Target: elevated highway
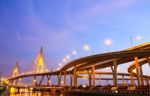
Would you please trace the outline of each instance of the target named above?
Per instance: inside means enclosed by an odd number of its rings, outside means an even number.
[[[77,59],[72,61],[68,63],[58,71],[42,72],[27,72],[22,74],[18,74],[7,79],[10,81],[14,81],[17,80],[21,78],[30,77],[34,77],[35,80],[36,78],[36,76],[42,76],[42,79],[39,81],[42,82],[45,75],[47,77],[47,81],[49,81],[51,76],[56,75],[58,78],[58,83],[60,86],[61,78],[63,75],[64,77],[64,85],[66,85],[66,75],[70,75],[70,86],[77,86],[78,84],[77,79],[78,77],[82,78],[86,78],[79,75],[82,74],[87,74],[88,76],[89,84],[90,85],[95,86],[95,80],[100,80],[98,79],[105,80],[113,80],[113,85],[117,87],[118,83],[117,81],[121,79],[117,78],[117,76],[121,75],[122,76],[122,80],[129,79],[130,77],[131,83],[134,85],[133,81],[138,81],[138,84],[139,86],[145,84],[143,83],[144,81],[142,80],[148,80],[149,82],[150,76],[144,75],[143,76],[141,67],[142,65],[150,62],[150,42],[142,44],[138,46],[137,46],[121,51],[105,53],[88,56]],[[127,69],[129,73],[118,73],[117,70],[118,65],[125,64],[129,62],[134,62],[134,64],[131,64],[128,69]],[[95,75],[103,75],[102,74],[107,75],[111,75],[114,77],[112,78],[101,78],[97,79]],[[110,67],[112,71],[113,72],[99,72],[95,70],[106,68],[109,67]],[[136,69],[136,73],[132,71],[135,69]],[[124,78],[124,76],[128,76],[129,78]]]

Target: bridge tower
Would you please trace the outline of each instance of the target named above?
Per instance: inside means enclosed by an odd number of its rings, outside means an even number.
[[[41,46],[40,53],[38,55],[37,59],[35,63],[36,63],[35,72],[45,72],[44,64],[43,55],[43,48]]]
[[[18,61],[17,61],[16,65],[13,70],[12,75],[13,77],[18,75],[19,73],[19,65]]]

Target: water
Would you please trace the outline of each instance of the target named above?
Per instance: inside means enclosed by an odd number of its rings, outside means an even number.
[[[64,96],[62,92],[48,92],[38,91],[34,91],[26,89],[19,89],[19,92],[18,89],[12,88],[10,88],[10,96]]]
[[[10,93],[10,96],[65,96],[61,93],[51,92],[42,92],[38,91],[36,92],[32,92],[18,93]]]

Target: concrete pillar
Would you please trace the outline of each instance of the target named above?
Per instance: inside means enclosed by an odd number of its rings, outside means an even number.
[[[99,85],[101,85],[101,81],[100,74],[99,75]]]
[[[51,75],[48,76],[47,74],[47,84],[49,87],[51,80],[50,82]]]
[[[130,73],[131,81],[131,83],[134,87],[135,85],[134,78],[132,73]]]
[[[134,57],[135,64],[136,68],[136,72],[137,76],[138,86],[142,85],[141,78],[141,73],[140,75],[141,71],[140,73],[140,67],[138,61],[138,57]]]
[[[89,86],[91,86],[91,83],[92,79],[91,81],[92,76],[90,70],[87,70],[87,71],[89,78],[88,77],[89,81]]]
[[[61,72],[58,76],[57,74],[58,81],[58,85],[61,86]]]
[[[92,68],[92,81],[94,87],[95,85],[95,65],[93,63]]]
[[[66,86],[66,71],[64,71],[64,86]]]
[[[38,83],[36,77],[34,75],[34,85],[37,85]]]
[[[117,77],[117,63],[115,59],[114,59],[113,63],[114,67],[113,66],[111,67],[113,74],[113,82],[114,86],[118,86]]]
[[[72,77],[73,77],[71,73],[70,75],[70,87],[72,87],[72,80],[73,82]]]
[[[77,74],[76,67],[75,65],[73,70],[74,82],[74,86],[77,87]]]
[[[124,75],[122,75],[123,86],[125,86],[125,82]]]
[[[141,84],[144,85],[143,74],[142,66],[140,66],[140,74],[141,80]]]
[[[147,85],[148,87],[150,84],[149,83],[149,79],[148,78],[146,79]]]

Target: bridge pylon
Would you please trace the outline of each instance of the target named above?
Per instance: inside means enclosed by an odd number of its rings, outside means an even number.
[[[19,73],[19,65],[18,61],[17,61],[16,65],[13,70],[12,75],[13,77],[18,75]]]
[[[43,55],[43,48],[41,46],[40,53],[38,55],[37,59],[35,63],[36,63],[35,72],[43,72],[41,73],[45,72],[44,64]]]

